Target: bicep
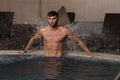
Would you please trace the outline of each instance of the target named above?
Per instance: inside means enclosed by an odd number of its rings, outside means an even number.
[[[76,42],[79,42],[80,39],[71,31],[69,29],[68,34],[68,38],[69,38]]]
[[[80,39],[74,34],[72,34],[68,36],[70,39],[76,42],[79,42]]]
[[[36,39],[39,39],[41,36],[41,32],[42,31],[38,30],[33,37]]]

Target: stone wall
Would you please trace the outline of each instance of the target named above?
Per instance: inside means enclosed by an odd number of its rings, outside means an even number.
[[[0,12],[0,39],[10,38],[11,36],[11,27],[13,23],[13,20],[14,12]]]
[[[24,24],[14,24],[16,25],[12,25],[11,38],[9,39],[1,39],[0,42],[0,50],[15,50],[24,49],[30,38],[33,36],[37,29],[36,30],[36,25]],[[35,44],[36,46],[37,41]]]
[[[70,28],[71,28],[71,29],[78,37],[84,41],[91,51],[98,52],[112,53],[116,54],[120,54],[120,36],[118,35],[108,35],[102,34],[103,28],[104,28],[103,26],[103,22],[74,22],[74,23],[70,25],[65,25]],[[74,41],[69,40],[66,45],[67,45],[66,47],[67,49],[72,51],[77,50],[81,50],[81,48],[73,42]]]
[[[64,26],[67,27],[71,28],[72,31],[82,40],[83,40],[84,44],[85,42],[87,46],[88,46],[91,51],[98,52],[102,52],[115,54],[119,54],[120,52],[120,38],[119,36],[111,35],[103,35],[102,32],[103,26],[103,22],[74,22],[74,23]],[[16,24],[18,25],[13,25],[12,32],[12,37],[9,41],[9,39],[4,40],[0,40],[0,49],[3,50],[13,50],[24,49],[30,38],[33,36],[37,29],[35,25],[31,25],[27,24],[28,25],[22,24]],[[69,51],[73,51],[80,50],[81,52],[81,48],[75,43],[71,40],[67,39],[66,42],[64,49]],[[31,49],[43,49],[43,43],[41,38],[40,40],[35,43]]]

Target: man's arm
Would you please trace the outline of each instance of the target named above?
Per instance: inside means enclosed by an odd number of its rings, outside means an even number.
[[[27,52],[36,40],[37,40],[41,37],[41,33],[40,28],[35,34],[29,41],[27,45],[24,50],[19,51],[19,53],[23,54]]]
[[[93,56],[94,56],[94,55],[87,47],[82,40],[77,37],[72,31],[68,29],[67,31],[68,37],[77,43],[83,50],[87,52],[88,55]]]

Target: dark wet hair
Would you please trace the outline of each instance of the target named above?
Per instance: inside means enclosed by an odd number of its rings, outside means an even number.
[[[48,12],[47,16],[51,17],[52,16],[56,16],[58,19],[59,16],[57,12],[55,11],[52,11]]]

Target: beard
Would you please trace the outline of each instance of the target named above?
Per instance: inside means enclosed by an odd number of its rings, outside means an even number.
[[[57,27],[57,23],[49,23],[49,24],[52,28],[56,28]]]

